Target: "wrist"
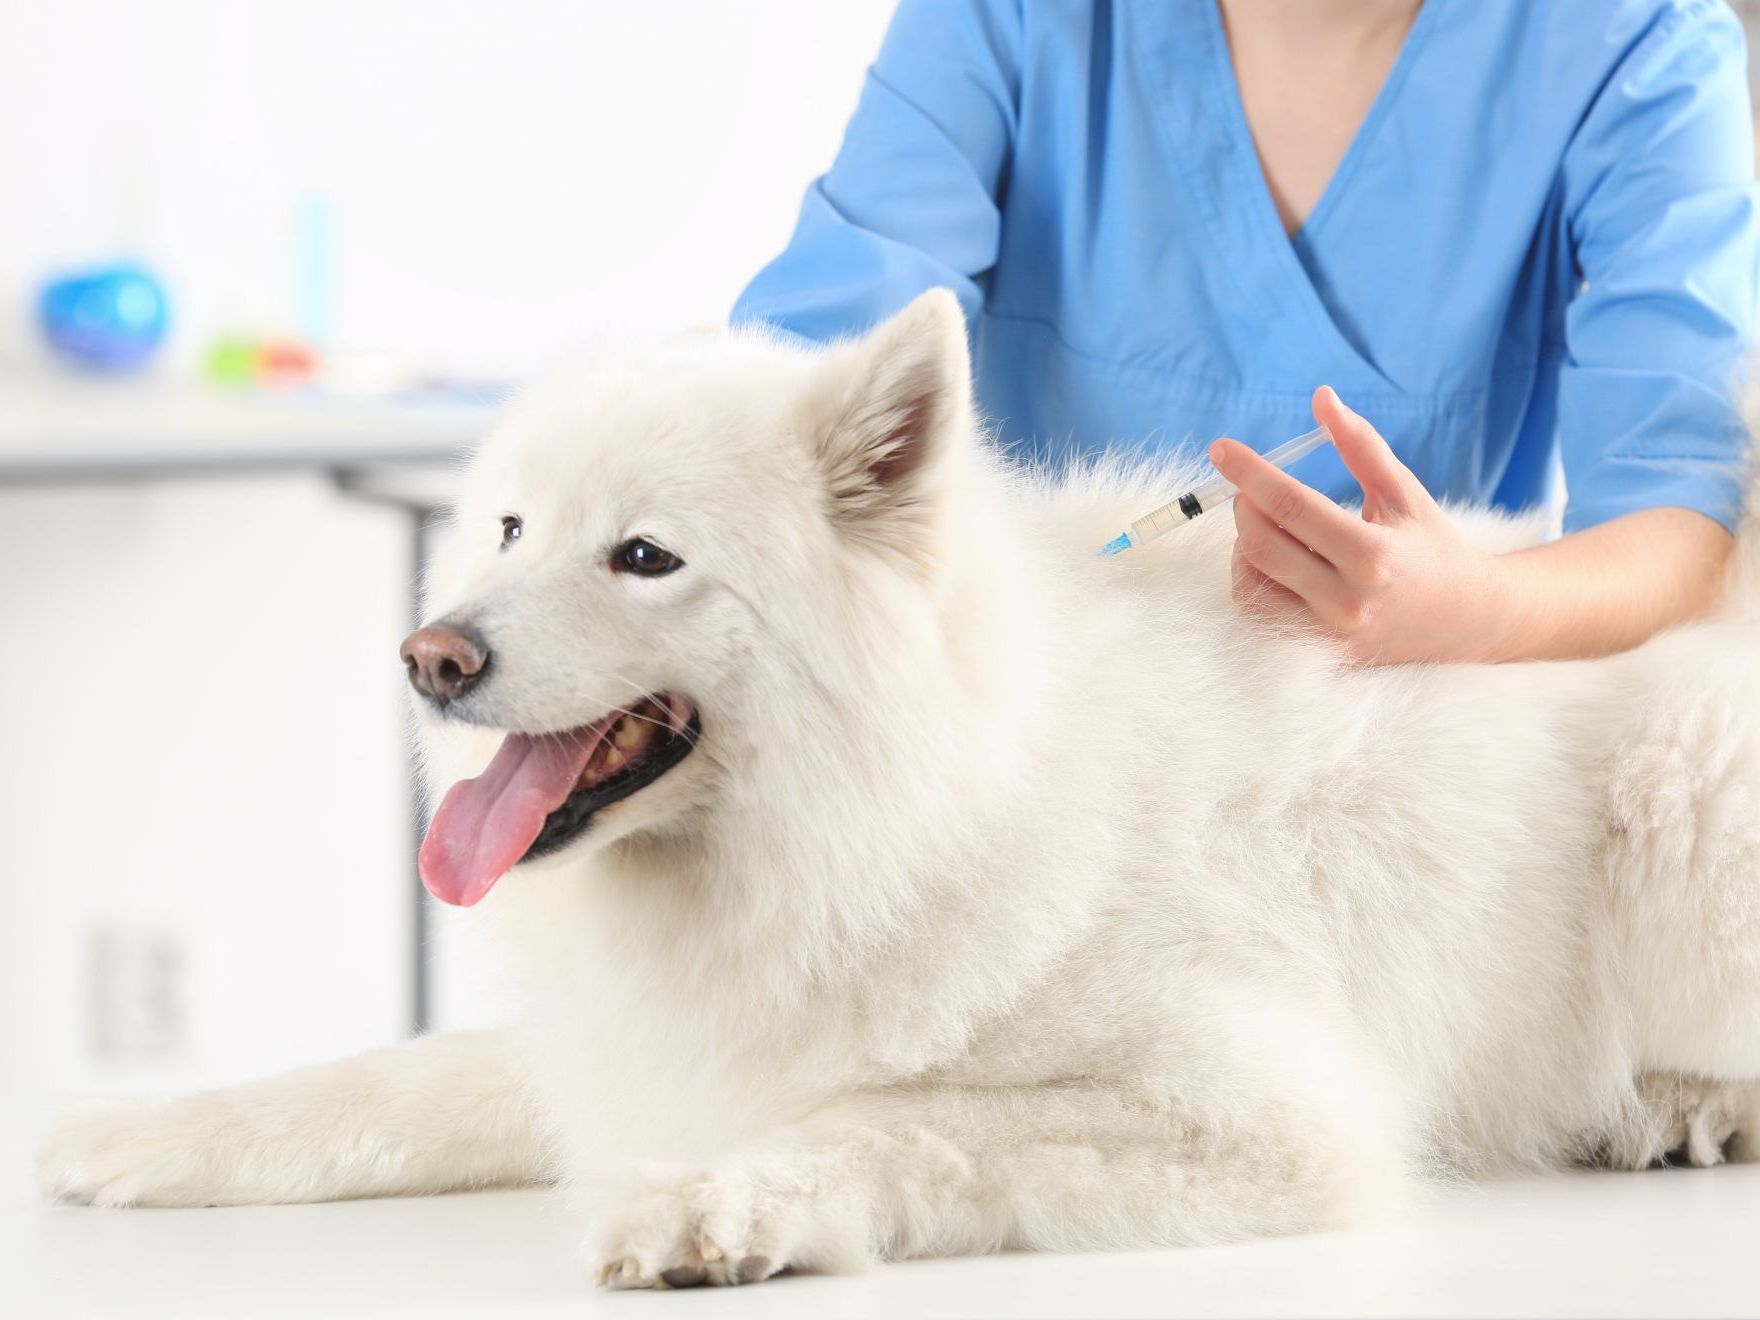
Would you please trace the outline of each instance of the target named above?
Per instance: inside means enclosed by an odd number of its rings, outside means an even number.
[[[1508,555],[1484,553],[1479,557],[1476,590],[1469,598],[1469,618],[1464,621],[1469,653],[1459,658],[1483,663],[1500,663],[1531,658],[1542,648],[1537,633],[1540,612],[1520,563]]]

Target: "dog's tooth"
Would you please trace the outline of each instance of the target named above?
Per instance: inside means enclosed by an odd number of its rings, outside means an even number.
[[[626,715],[617,725],[613,734],[613,744],[620,749],[627,750],[636,746],[645,738],[647,726],[633,715]]]
[[[617,747],[613,746],[606,749],[602,758],[602,767],[605,772],[609,773],[621,767],[625,759]]]

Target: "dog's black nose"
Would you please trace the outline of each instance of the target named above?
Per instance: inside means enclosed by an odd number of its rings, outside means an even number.
[[[467,626],[443,622],[423,627],[410,634],[402,643],[400,653],[412,684],[419,691],[442,705],[465,694],[480,680],[490,661],[490,651],[480,634]]]

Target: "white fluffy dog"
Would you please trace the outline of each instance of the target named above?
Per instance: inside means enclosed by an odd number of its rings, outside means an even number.
[[[523,1010],[508,1032],[440,1037],[245,1087],[71,1122],[49,1142],[42,1173],[52,1195],[100,1204],[204,1205],[410,1194],[525,1181],[560,1180],[602,1282],[635,1287],[755,1281],[787,1267],[835,1270],[915,1255],[1204,1243],[1375,1220],[1419,1179],[1606,1158],[1641,1164],[1683,1139],[1700,1163],[1746,1149],[1760,1045],[1760,532],[1751,513],[1720,616],[1594,663],[1362,668],[1323,641],[1254,623],[1229,594],[1230,519],[1206,518],[1148,551],[1102,562],[1094,548],[1177,485],[1164,471],[1024,477],[985,449],[971,407],[962,318],[950,295],[932,292],[862,340],[811,353],[748,332],[696,337],[544,385],[522,400],[474,465],[431,585],[432,624],[406,643],[436,786],[452,784],[423,853],[430,888],[477,911],[505,952]],[[1532,531],[1482,513],[1462,520],[1479,545],[1510,547]]]

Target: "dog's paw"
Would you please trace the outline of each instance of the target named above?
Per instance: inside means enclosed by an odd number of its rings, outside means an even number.
[[[824,1213],[823,1199],[795,1178],[770,1179],[733,1165],[704,1172],[650,1166],[625,1196],[621,1210],[604,1223],[593,1238],[592,1255],[599,1284],[616,1289],[743,1285],[762,1281],[790,1268],[845,1270],[861,1268],[868,1261],[865,1245],[841,1215]]]
[[[192,1100],[97,1109],[69,1118],[50,1133],[38,1152],[38,1182],[44,1196],[59,1202],[107,1207],[148,1206],[202,1206],[219,1203],[223,1190],[213,1172],[212,1150],[214,1134],[199,1107]]]
[[[737,1285],[761,1281],[789,1265],[788,1243],[758,1216],[749,1181],[736,1176],[695,1173],[669,1168],[644,1169],[639,1187],[627,1194],[627,1202],[596,1236],[597,1282],[613,1289]]]
[[[1645,1169],[1678,1151],[1695,1167],[1709,1167],[1729,1160],[1733,1162],[1760,1162],[1760,1081],[1740,1081],[1704,1078],[1670,1073],[1652,1073],[1639,1078],[1636,1087],[1641,1105],[1640,1115],[1611,1136],[1605,1152],[1606,1164],[1623,1169]]]

